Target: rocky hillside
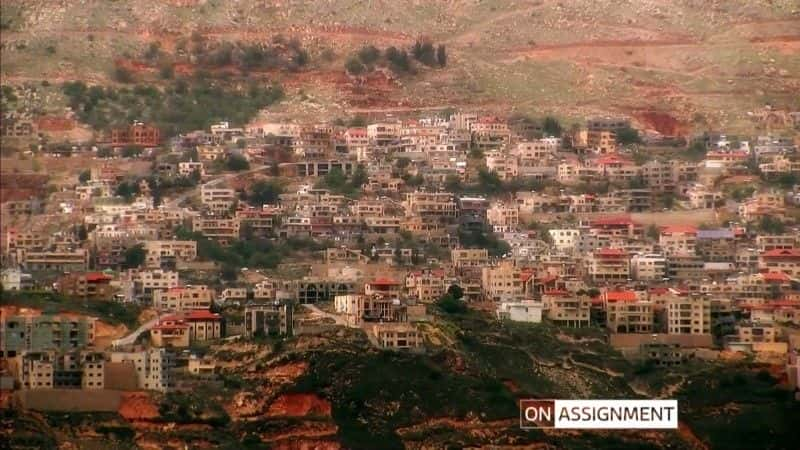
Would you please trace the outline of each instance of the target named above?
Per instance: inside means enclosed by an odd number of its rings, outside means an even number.
[[[205,386],[189,392],[164,395],[127,394],[117,414],[45,414],[5,411],[3,418],[7,438],[15,448],[40,448],[70,441],[82,448],[185,448],[307,448],[340,449],[479,447],[526,448],[623,448],[688,449],[745,447],[788,448],[800,411],[788,391],[781,390],[769,373],[749,364],[719,366],[701,363],[666,372],[632,365],[606,346],[597,331],[576,332],[547,325],[501,325],[475,312],[442,316],[425,328],[429,338],[426,354],[385,352],[372,349],[361,330],[333,329],[320,335],[307,335],[285,341],[228,344],[207,350],[222,362],[222,386]],[[680,399],[680,431],[584,432],[519,429],[517,399],[536,397],[628,398],[662,396]]]
[[[746,112],[760,110],[766,102],[781,108],[800,108],[796,94],[800,88],[800,8],[794,0],[751,1],[747,0],[649,0],[645,1],[527,0],[498,1],[456,0],[441,2],[374,0],[363,2],[336,0],[310,3],[293,0],[243,0],[232,2],[212,0],[143,0],[135,2],[91,0],[11,0],[2,2],[2,83],[48,80],[54,82],[75,79],[112,83],[115,65],[124,62],[149,74],[143,56],[154,42],[166,53],[197,37],[224,42],[271,42],[278,35],[299,40],[309,52],[309,62],[300,71],[269,73],[298,94],[277,110],[293,114],[327,112],[338,114],[457,106],[578,117],[591,113],[616,112],[634,115],[645,125],[660,129],[665,114],[670,127],[681,126],[681,132],[696,126],[750,127]],[[448,66],[437,71],[421,66],[415,75],[401,74],[396,81],[362,80],[356,86],[344,73],[344,62],[363,45],[408,49],[419,39],[447,46]],[[192,67],[175,67],[176,74],[191,73]]]

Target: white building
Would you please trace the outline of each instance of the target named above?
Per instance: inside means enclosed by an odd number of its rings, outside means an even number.
[[[138,385],[141,389],[165,392],[173,385],[171,371],[174,366],[174,361],[171,353],[162,348],[151,348],[151,349],[135,352],[112,352],[110,355],[112,363],[133,362],[136,371]]]
[[[659,281],[666,277],[667,261],[663,255],[657,254],[637,254],[632,257],[631,262],[631,270],[632,278],[638,281]]]
[[[498,320],[509,320],[519,322],[540,323],[542,319],[543,304],[541,302],[529,301],[521,301],[517,302],[501,302],[496,311]]]

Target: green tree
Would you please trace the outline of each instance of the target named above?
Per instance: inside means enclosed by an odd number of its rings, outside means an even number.
[[[758,224],[758,228],[763,232],[769,234],[783,234],[785,231],[785,226],[779,219],[768,216],[762,216]]]
[[[445,45],[441,44],[440,44],[437,49],[437,60],[440,67],[445,67],[447,63],[447,57]]]
[[[627,126],[622,128],[617,131],[616,136],[616,140],[618,144],[624,145],[628,145],[635,144],[643,142],[642,141],[637,130],[631,127]]]
[[[655,224],[651,224],[647,229],[646,235],[652,240],[658,240],[660,236],[660,232],[658,228]]]
[[[138,244],[130,248],[126,249],[123,255],[122,269],[132,269],[140,267],[145,261],[146,256],[146,252],[144,248],[143,244]]]
[[[358,53],[358,57],[364,65],[370,65],[374,63],[380,59],[381,51],[377,48],[371,45],[369,45],[361,48]]]
[[[127,146],[122,149],[122,154],[121,152],[122,157],[127,158],[133,158],[138,157],[141,153],[141,148],[134,146]]]
[[[247,170],[249,170],[250,166],[246,158],[240,155],[236,154],[232,154],[227,158],[226,162],[226,166],[228,170],[236,172]]]
[[[336,191],[341,190],[345,185],[347,181],[346,177],[343,172],[340,168],[334,168],[328,172],[323,179],[323,185],[329,189]]]
[[[366,170],[363,165],[359,164],[356,168],[351,178],[350,184],[354,189],[358,189],[368,182],[368,175]]]
[[[250,188],[247,200],[257,205],[270,204],[274,204],[278,202],[280,195],[284,193],[285,190],[283,184],[276,180],[260,180],[253,184]]]
[[[347,72],[353,75],[360,75],[366,71],[366,68],[357,58],[353,57],[347,60],[345,64],[345,68]]]
[[[87,169],[80,172],[78,179],[81,184],[83,184],[87,182],[91,179],[91,172]]]
[[[464,294],[463,288],[456,284],[453,284],[448,287],[447,294],[451,296],[455,299],[457,300],[461,300],[463,298]]]
[[[116,81],[120,83],[132,83],[134,80],[133,74],[129,70],[124,67],[120,66],[116,66],[112,74],[112,78]]]
[[[448,314],[459,314],[463,313],[467,311],[467,307],[465,303],[461,300],[455,298],[449,293],[443,296],[437,301],[436,305],[444,312]]]
[[[232,265],[228,264],[224,264],[221,268],[220,272],[220,276],[222,280],[229,282],[234,281],[238,278],[239,269]]]
[[[444,182],[444,187],[446,191],[455,193],[460,192],[464,189],[463,188],[460,177],[454,174],[448,174]]]
[[[551,116],[547,116],[544,120],[543,125],[543,130],[544,134],[550,136],[559,137],[562,135],[563,129],[559,121],[555,118]]]

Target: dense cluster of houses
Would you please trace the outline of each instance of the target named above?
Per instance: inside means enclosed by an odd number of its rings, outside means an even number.
[[[235,336],[289,335],[315,331],[296,305],[313,304],[313,313],[345,326],[361,328],[377,348],[423,351],[427,339],[418,323],[432,320],[429,307],[458,288],[458,301],[489,309],[497,319],[535,323],[546,321],[565,327],[605,327],[611,344],[628,355],[662,365],[676,365],[695,357],[712,358],[724,349],[787,362],[796,382],[799,373],[796,355],[800,342],[800,232],[791,213],[800,203],[799,187],[755,189],[734,202],[719,180],[751,176],[756,166],[765,179],[800,174],[796,140],[766,136],[750,142],[706,135],[704,159],[641,159],[642,152],[620,142],[617,134],[632,129],[629,119],[598,117],[557,137],[547,136],[542,125],[457,112],[448,118],[390,119],[360,127],[263,122],[236,129],[226,122],[173,140],[167,157],[153,160],[154,173],[164,177],[194,177],[199,184],[186,195],[156,199],[152,184],[139,179],[135,195],[126,200],[114,195],[129,178],[112,160],[99,160],[71,192],[57,192],[44,200],[75,221],[58,231],[5,227],[2,235],[3,290],[49,289],[75,299],[139,303],[157,311],[146,332],[103,352],[94,349],[93,319],[2,312],[3,356],[18,359],[16,380],[25,388],[74,387],[108,389],[113,385],[166,391],[176,385],[169,375],[175,367],[193,374],[214,374],[214,363],[181,350]],[[273,271],[238,268],[234,281],[220,282],[219,268],[184,231],[202,235],[224,248],[247,239],[311,239],[329,244],[304,263],[309,269],[305,276],[287,277]],[[235,155],[247,160],[255,176],[280,176],[288,188],[267,205],[247,201],[247,185],[238,184],[217,164]],[[645,216],[673,209],[710,213],[718,227],[654,221]],[[148,147],[161,139],[158,131],[139,123],[111,135],[114,142]],[[325,184],[333,172],[348,180],[363,176],[355,195]],[[481,184],[487,173],[501,184],[490,189]],[[536,189],[503,188],[523,179]],[[4,214],[16,216],[34,213],[4,206]],[[766,230],[758,224],[764,220],[776,223],[779,231]]]

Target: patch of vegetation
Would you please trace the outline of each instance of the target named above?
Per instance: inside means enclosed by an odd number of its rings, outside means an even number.
[[[159,413],[162,420],[177,423],[207,424],[216,427],[224,427],[230,422],[230,418],[221,405],[207,396],[196,394],[198,393],[170,392],[164,397],[159,406]]]
[[[279,196],[285,192],[284,184],[278,180],[273,179],[271,180],[260,180],[250,186],[245,195],[245,200],[255,205],[275,204],[279,201]]]
[[[473,229],[469,230],[461,228],[458,230],[459,241],[464,248],[484,248],[488,250],[490,256],[501,256],[510,252],[510,247],[508,243],[497,237],[495,233],[487,229],[483,230]]]
[[[111,300],[93,301],[86,301],[70,298],[54,292],[44,291],[8,291],[4,290],[0,295],[3,305],[14,305],[32,308],[41,309],[44,314],[56,314],[64,312],[72,312],[97,317],[105,322],[113,324],[121,323],[132,329],[137,326],[141,307],[134,304],[124,304]]]
[[[329,352],[310,354],[311,364],[307,373],[299,379],[293,390],[300,392],[320,392],[333,403],[333,417],[339,427],[338,436],[345,447],[359,449],[374,448],[378,441],[382,448],[404,448],[395,428],[412,425],[433,417],[465,417],[470,414],[476,414],[488,420],[516,417],[518,413],[515,399],[499,381],[454,373],[442,367],[442,355],[431,356],[372,351],[354,356],[351,352]]]
[[[345,68],[348,73],[358,75],[372,71],[377,67],[386,67],[398,74],[415,74],[416,70],[412,61],[416,61],[428,67],[444,67],[447,63],[447,52],[444,45],[435,46],[430,42],[417,41],[409,50],[401,49],[392,46],[388,47],[383,51],[372,45],[365,46],[348,58],[345,63]]]
[[[690,377],[678,394],[681,417],[688,422],[697,436],[715,448],[750,448],[773,449],[795,448],[796,444],[796,433],[800,425],[800,403],[794,400],[791,392],[779,386],[769,374],[747,364],[737,366],[721,365]]]
[[[238,272],[241,267],[274,269],[285,259],[299,252],[309,252],[320,251],[332,245],[328,242],[318,242],[312,239],[294,238],[276,240],[260,237],[248,240],[241,239],[235,241],[230,245],[226,247],[199,233],[190,231],[184,228],[178,228],[175,235],[178,239],[198,241],[198,258],[214,261],[221,264],[230,277],[230,271]]]
[[[315,188],[322,188],[327,189],[334,193],[349,196],[354,196],[358,194],[362,186],[368,181],[368,177],[366,171],[363,166],[359,165],[354,172],[349,178],[345,176],[342,170],[338,168],[333,169],[315,184]]]
[[[246,89],[228,88],[221,84],[199,81],[191,83],[185,80],[179,80],[163,89],[149,85],[140,85],[118,88],[87,85],[81,81],[67,82],[62,87],[62,91],[67,98],[68,104],[81,121],[99,130],[123,126],[138,120],[157,125],[167,137],[194,130],[206,129],[213,123],[224,120],[237,124],[245,124],[262,109],[280,100],[283,96],[283,89],[277,85],[261,86],[253,83]]]

